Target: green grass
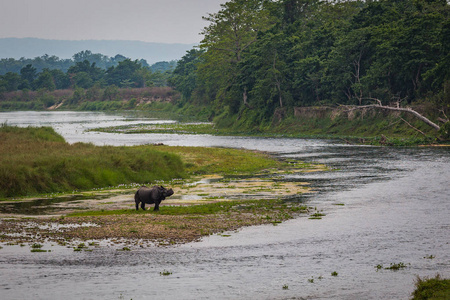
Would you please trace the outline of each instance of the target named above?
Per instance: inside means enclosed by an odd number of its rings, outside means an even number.
[[[66,215],[70,217],[101,216],[126,215],[154,214],[163,215],[192,215],[196,216],[201,215],[207,215],[231,212],[232,211],[249,212],[253,210],[269,210],[267,209],[288,210],[294,212],[306,212],[307,208],[303,206],[297,206],[287,207],[282,200],[276,199],[264,199],[260,200],[247,200],[225,201],[219,202],[185,206],[165,206],[157,212],[150,210],[145,211],[132,209],[112,210],[90,211],[76,212]]]
[[[272,168],[280,168],[286,164],[275,160],[264,154],[252,151],[236,149],[192,147],[144,146],[123,147],[99,146],[83,143],[69,144],[51,128],[22,128],[9,126],[5,124],[0,127],[0,194],[0,199],[55,193],[71,192],[75,190],[83,191],[128,184],[151,184],[158,181],[168,181],[178,178],[186,178],[192,175],[215,174],[226,175],[249,174]]]
[[[276,160],[263,153],[247,150],[223,148],[193,147],[181,147],[158,146],[158,149],[172,153],[180,156],[185,163],[186,171],[190,174],[198,175],[209,174],[233,175],[240,174],[253,174],[268,169],[285,167],[286,164]]]
[[[178,155],[160,151],[151,146],[121,147],[102,146],[102,147],[81,143],[69,144],[51,128],[22,128],[3,125],[0,128],[0,190],[0,198],[29,196],[39,194],[61,192],[70,192],[74,190],[86,190],[123,184],[143,183],[187,177],[183,163]]]
[[[211,123],[174,123],[170,124],[153,124],[149,125],[147,124],[129,125],[119,126],[104,128],[99,128],[91,130],[92,131],[106,132],[115,133],[124,133],[131,134],[140,133],[138,134],[147,133],[152,133],[175,134],[216,134],[220,133],[213,127],[215,126]]]
[[[417,277],[416,288],[412,295],[413,296],[412,300],[443,300],[450,299],[450,279],[442,279],[439,274],[434,278],[426,278],[422,279],[419,277]]]

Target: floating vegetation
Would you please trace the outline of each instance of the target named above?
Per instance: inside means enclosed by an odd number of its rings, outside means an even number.
[[[31,252],[50,252],[50,251],[42,249],[40,249],[44,246],[42,244],[34,243],[35,244],[31,245]]]
[[[338,273],[335,271],[331,273],[331,276],[335,276],[334,277],[338,276]]]
[[[383,267],[383,265],[381,264],[377,264],[379,265],[375,266],[376,270],[378,271],[384,268],[386,270],[391,270],[396,271],[407,267],[407,265],[401,262],[399,263],[391,263],[389,267]]]
[[[287,284],[284,284],[282,288],[284,290],[288,290],[289,288]]]
[[[167,276],[172,275],[172,272],[165,270],[162,272],[160,272],[160,276]]]
[[[73,247],[75,253],[76,252],[82,252],[80,251],[88,252],[92,252],[93,250],[94,249],[90,249],[85,243],[81,243],[79,244],[75,247]],[[91,245],[91,244],[92,243],[88,244]],[[97,243],[96,245],[98,245]]]
[[[120,249],[117,249],[117,251],[130,251],[132,250],[128,247],[124,247]]]
[[[31,249],[31,252],[52,252],[50,250],[36,249]]]
[[[427,259],[433,259],[436,257],[433,255],[428,255],[423,258]]]
[[[325,214],[317,212],[318,213],[311,214],[309,218],[310,219],[322,219],[323,216],[327,216]],[[317,211],[317,208],[316,209]]]
[[[400,262],[401,263],[392,263],[389,265],[391,266],[384,268],[388,270],[392,270],[396,271],[407,267],[404,263]]]
[[[31,245],[31,248],[34,249],[39,249],[43,247],[43,245],[42,244],[34,243],[35,244]]]

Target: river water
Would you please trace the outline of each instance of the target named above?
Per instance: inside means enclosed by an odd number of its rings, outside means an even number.
[[[222,236],[216,235],[205,238],[200,242],[173,247],[155,247],[123,252],[106,247],[90,252],[75,252],[55,245],[50,253],[30,253],[29,247],[7,246],[0,250],[0,299],[61,299],[61,294],[67,299],[350,299],[408,299],[413,290],[415,277],[434,276],[438,273],[445,277],[450,277],[450,152],[448,148],[393,148],[346,145],[338,141],[276,138],[222,137],[203,135],[114,134],[84,132],[88,128],[136,123],[162,122],[157,120],[127,118],[122,116],[97,113],[60,112],[16,112],[0,114],[0,123],[24,126],[52,126],[70,142],[90,142],[100,145],[133,145],[155,143],[174,145],[233,147],[268,151],[278,156],[327,164],[334,171],[315,173],[287,174],[283,180],[309,182],[318,192],[304,197],[308,205],[323,211],[325,215],[320,221],[301,217],[276,225],[250,227]],[[396,271],[384,269],[392,264],[404,263],[407,267]],[[173,273],[167,276],[160,275],[165,271]],[[383,269],[377,270],[376,265],[383,265]]]

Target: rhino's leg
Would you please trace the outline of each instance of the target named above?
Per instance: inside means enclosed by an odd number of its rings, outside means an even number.
[[[145,202],[141,202],[141,207],[144,211],[145,209]]]
[[[160,202],[159,201],[155,201],[155,204],[154,211],[159,211],[159,206]]]
[[[139,196],[139,189],[135,194],[135,200],[136,210],[139,210],[140,197]]]

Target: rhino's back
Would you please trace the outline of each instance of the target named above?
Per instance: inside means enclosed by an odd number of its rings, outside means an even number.
[[[143,186],[138,190],[138,194],[141,199],[145,201],[146,200],[157,200],[159,193],[157,189],[155,187],[149,188],[145,186]]]

